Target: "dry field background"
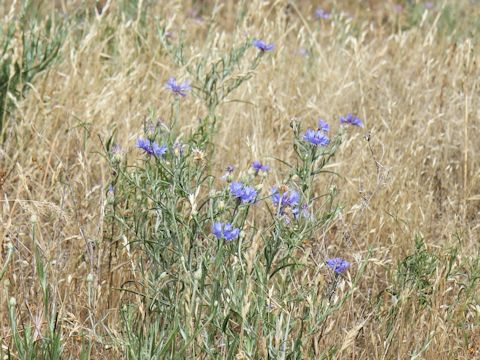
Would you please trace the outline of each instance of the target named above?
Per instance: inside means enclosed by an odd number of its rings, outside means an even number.
[[[414,20],[410,17],[411,5],[404,3],[403,12],[396,12],[392,1],[323,1],[323,8],[349,14],[326,20],[314,18],[316,2],[300,1],[169,1],[110,2],[101,14],[95,13],[93,5],[68,2],[41,2],[39,13],[54,16],[64,36],[56,61],[32,80],[24,97],[14,100],[14,110],[5,116],[0,155],[0,268],[7,263],[6,271],[0,283],[0,343],[4,350],[14,341],[6,304],[14,296],[19,323],[36,325],[38,339],[46,321],[34,254],[35,243],[46,266],[51,302],[55,304],[62,327],[63,357],[78,358],[85,340],[91,342],[90,358],[122,357],[119,307],[128,298],[117,288],[134,276],[135,258],[121,249],[114,258],[111,273],[108,266],[112,243],[106,241],[105,206],[111,170],[103,155],[102,142],[112,134],[133,160],[134,144],[152,107],[162,117],[169,114],[172,101],[164,82],[172,75],[187,78],[185,71],[173,62],[158,37],[157,22],[167,27],[173,41],[183,38],[186,57],[193,62],[201,53],[222,54],[232,43],[255,37],[275,43],[275,50],[260,64],[251,80],[241,86],[219,110],[221,119],[214,141],[213,173],[220,177],[228,163],[246,169],[252,160],[261,159],[271,165],[269,185],[281,180],[285,169],[273,158],[292,159],[290,122],[295,119],[307,127],[322,116],[336,129],[339,116],[352,111],[365,121],[364,129],[349,129],[347,140],[328,168],[342,177],[323,177],[315,186],[321,188],[336,186],[343,210],[322,236],[323,251],[345,257],[354,264],[372,251],[363,276],[354,293],[328,325],[318,344],[322,349],[335,345],[340,349],[333,358],[370,359],[474,359],[480,357],[479,250],[480,228],[480,67],[479,63],[480,5],[478,1],[437,1],[432,9],[422,9]],[[417,287],[398,288],[396,267],[415,251],[415,236],[424,238],[425,251],[438,259],[429,277],[428,306],[421,305]],[[185,97],[178,129],[186,134],[206,112],[201,102],[193,96]],[[1,17],[15,22],[9,3],[0,4]],[[314,250],[319,239],[307,239],[305,246]],[[245,7],[244,17],[236,24],[239,7]],[[7,265],[9,243],[16,249]]]

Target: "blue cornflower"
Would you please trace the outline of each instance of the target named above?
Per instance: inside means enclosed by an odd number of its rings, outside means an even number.
[[[162,157],[167,151],[167,146],[165,145],[159,145],[155,142],[152,143],[153,152],[156,157]]]
[[[257,174],[261,171],[266,172],[268,172],[269,168],[269,166],[268,165],[264,165],[260,162],[256,160],[252,162],[252,168],[254,169],[256,174]]]
[[[253,187],[245,186],[243,183],[239,182],[232,182],[230,185],[230,191],[233,196],[242,201],[242,203],[254,203],[257,196],[257,192]]]
[[[315,12],[315,15],[317,18],[328,19],[332,16],[331,15],[330,13],[326,11],[321,8],[317,8]]]
[[[271,193],[272,201],[275,206],[278,210],[278,214],[282,215],[286,214],[285,210],[288,208],[291,208],[293,214],[298,213],[298,208],[300,197],[299,193],[294,190],[288,190],[282,193],[279,190],[276,186],[272,188]]]
[[[350,263],[344,259],[342,258],[331,258],[326,261],[328,267],[330,267],[336,274],[340,274],[344,272],[350,267]]]
[[[243,194],[244,185],[240,182],[232,182],[230,185],[230,191],[232,195],[240,199]]]
[[[322,118],[318,119],[318,130],[321,130],[325,132],[326,134],[330,129],[330,128],[329,124],[324,121],[325,120],[321,119]]]
[[[261,40],[255,39],[254,39],[252,43],[254,46],[263,52],[269,51],[273,50],[274,46],[274,44],[267,44]]]
[[[136,143],[137,147],[145,151],[148,155],[152,156],[153,155],[157,157],[161,157],[165,154],[167,150],[167,146],[165,145],[160,145],[153,141],[147,139],[139,138]]]
[[[219,239],[221,239],[223,236],[223,224],[219,222],[215,222],[217,223],[214,223],[211,230],[215,237],[216,237]]]
[[[234,228],[231,224],[227,223],[223,223],[217,222],[213,224],[212,228],[212,232],[217,239],[223,239],[229,241],[236,239],[239,236],[240,230],[239,228]]]
[[[231,174],[234,170],[235,169],[233,165],[228,165],[225,170],[227,170],[225,171],[229,174]]]
[[[349,124],[355,126],[363,127],[363,122],[357,117],[350,113],[345,116],[341,116],[340,119],[340,123],[343,124]]]
[[[177,95],[184,97],[188,94],[185,92],[191,90],[191,88],[188,81],[184,81],[183,83],[179,84],[177,84],[176,80],[174,77],[170,77],[167,82],[165,86]]]
[[[241,199],[243,203],[254,203],[257,196],[257,192],[253,187],[245,186],[243,190],[243,195],[242,193]]]
[[[325,146],[329,144],[330,142],[329,138],[325,135],[324,131],[320,130],[314,131],[316,130],[311,129],[307,129],[307,130],[303,138],[304,140],[313,144],[314,145],[318,145]]]

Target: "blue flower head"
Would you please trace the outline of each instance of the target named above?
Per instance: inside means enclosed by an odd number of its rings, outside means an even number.
[[[321,119],[322,118],[318,119],[318,130],[321,130],[326,133],[330,130],[330,128],[329,124],[324,121],[325,120]]]
[[[165,145],[160,145],[153,141],[147,139],[141,138],[140,137],[137,141],[136,146],[141,149],[145,151],[148,155],[157,157],[161,157],[165,154],[167,150],[167,146]]]
[[[330,142],[329,138],[326,136],[323,130],[319,130],[307,129],[307,130],[303,138],[305,141],[309,142],[314,145],[318,146],[319,145],[323,146],[327,146]]]
[[[345,116],[341,116],[340,119],[340,123],[343,124],[349,124],[355,126],[363,127],[363,122],[357,117],[350,113]]]
[[[350,266],[349,262],[342,258],[331,258],[326,261],[328,267],[332,269],[336,274],[340,274],[345,272]]]
[[[239,182],[232,182],[230,185],[230,193],[235,197],[240,200],[241,200],[242,203],[254,203],[256,199],[257,195],[257,191],[252,187],[246,186],[243,183]]]
[[[261,40],[255,39],[254,39],[252,43],[254,46],[263,52],[265,52],[273,50],[274,46],[274,44],[267,44]]]
[[[170,77],[166,83],[166,87],[171,90],[174,94],[184,97],[188,94],[185,92],[191,90],[191,88],[188,81],[184,81],[183,83],[179,84],[177,84],[176,80],[174,77]]]
[[[267,172],[268,172],[269,168],[269,166],[267,165],[265,165],[260,162],[256,160],[252,162],[252,169],[256,171],[255,172],[257,175],[260,171]]]
[[[287,209],[291,209],[293,215],[298,214],[298,209],[300,198],[300,196],[298,192],[294,190],[288,190],[284,192],[280,192],[278,187],[272,187],[271,194],[272,201],[277,210],[278,215],[287,215]]]
[[[257,196],[257,192],[253,187],[245,186],[243,190],[243,195],[242,193],[241,199],[243,203],[254,203]]]
[[[216,238],[221,239],[223,236],[223,224],[219,222],[217,222],[213,224],[212,228],[212,232]]]
[[[315,16],[318,18],[325,19],[329,19],[331,16],[331,14],[323,9],[321,8],[317,8],[315,12]]]
[[[232,224],[226,223],[224,226],[223,232],[223,236],[225,240],[229,241],[233,240],[239,236],[240,230],[239,228],[233,228]]]
[[[230,241],[235,239],[239,236],[240,230],[239,228],[234,228],[231,224],[227,223],[223,223],[217,222],[213,224],[212,228],[212,232],[214,236],[218,239],[223,239],[227,241]]]
[[[167,151],[167,146],[165,145],[159,145],[155,142],[153,142],[152,145],[153,152],[156,157],[162,157]]]
[[[243,194],[244,185],[240,182],[232,182],[230,185],[230,191],[233,196],[239,198],[241,198]]]

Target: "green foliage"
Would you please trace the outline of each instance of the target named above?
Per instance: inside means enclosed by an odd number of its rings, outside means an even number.
[[[12,112],[16,101],[20,100],[26,93],[35,76],[45,70],[52,65],[58,56],[63,37],[63,33],[52,18],[40,19],[30,12],[30,2],[26,2],[18,19],[11,19],[0,28],[0,136],[3,132],[7,121]]]
[[[415,246],[412,254],[408,255],[398,264],[397,271],[397,283],[399,289],[412,288],[416,290],[419,299],[422,304],[426,304],[433,289],[432,279],[437,267],[437,257],[431,252],[427,250],[423,238],[418,235],[415,238]]]
[[[47,272],[42,256],[36,244],[34,249],[36,274],[41,288],[43,303],[37,310],[36,318],[26,322],[17,316],[17,307],[23,304],[17,304],[15,297],[11,297],[7,306],[9,323],[13,339],[13,348],[7,348],[6,356],[9,360],[13,354],[18,354],[19,358],[27,360],[46,359],[60,359],[62,354],[61,327],[58,321],[58,312],[55,301],[52,299],[50,286],[48,285]],[[32,230],[32,236],[33,242],[35,245],[35,231],[33,225]],[[46,326],[42,325],[44,317],[46,320]]]

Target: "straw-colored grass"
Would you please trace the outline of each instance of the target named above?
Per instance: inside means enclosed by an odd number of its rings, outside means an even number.
[[[207,2],[201,21],[190,14],[205,2],[173,1],[150,5],[143,24],[134,13],[123,13],[122,2],[112,1],[102,15],[67,4],[44,5],[44,12],[67,10],[70,19],[58,60],[46,71],[36,77],[24,99],[19,99],[6,127],[6,140],[0,147],[0,266],[7,256],[7,243],[14,244],[14,255],[0,284],[0,344],[10,344],[12,335],[7,318],[7,301],[15,296],[20,320],[43,326],[42,300],[34,263],[33,244],[37,244],[48,269],[48,280],[63,328],[64,354],[77,358],[84,335],[94,343],[90,358],[121,358],[122,347],[109,345],[120,334],[118,309],[126,294],[116,289],[134,276],[135,259],[120,246],[109,273],[110,242],[105,241],[105,192],[111,172],[103,156],[102,142],[113,133],[132,159],[134,143],[152,107],[160,117],[169,115],[171,97],[164,85],[168,76],[187,77],[186,72],[171,60],[159,40],[154,16],[171,31],[174,40],[184,36],[186,57],[193,60],[202,53],[221,53],[232,44],[253,36],[275,43],[275,51],[258,67],[252,79],[240,87],[220,109],[221,118],[215,140],[214,171],[219,177],[228,163],[246,169],[252,160],[261,159],[272,165],[268,183],[281,182],[285,169],[273,158],[292,159],[290,122],[296,118],[305,126],[313,126],[319,116],[337,126],[339,116],[352,111],[365,121],[365,129],[349,129],[348,139],[328,168],[342,176],[325,177],[315,185],[319,189],[336,185],[344,209],[322,238],[308,240],[310,249],[321,243],[325,253],[342,256],[356,264],[371,251],[366,271],[352,297],[326,327],[321,339],[312,339],[312,346],[323,348],[335,344],[341,349],[335,356],[340,359],[405,359],[416,355],[425,359],[472,359],[480,357],[480,308],[477,281],[472,296],[466,290],[479,255],[480,223],[480,77],[478,33],[467,24],[480,15],[478,2],[441,1],[415,26],[400,32],[408,19],[392,10],[393,3],[370,1],[362,6],[353,1],[330,1],[325,7],[350,12],[352,19],[322,21],[313,17],[314,7],[308,2],[246,1],[248,12],[234,32],[237,1]],[[419,305],[418,294],[410,288],[393,292],[396,265],[413,252],[415,234],[421,234],[428,250],[439,258],[427,307]],[[200,101],[191,96],[184,99],[179,126],[185,134],[206,111]],[[444,6],[458,6],[458,26],[453,33],[438,28]],[[447,276],[451,249],[459,250],[452,264],[454,275]],[[217,12],[211,26],[206,19],[217,5]],[[308,56],[300,56],[300,48],[308,49]],[[88,273],[94,274],[93,283],[86,282]],[[0,12],[6,16],[9,8],[4,4]]]

